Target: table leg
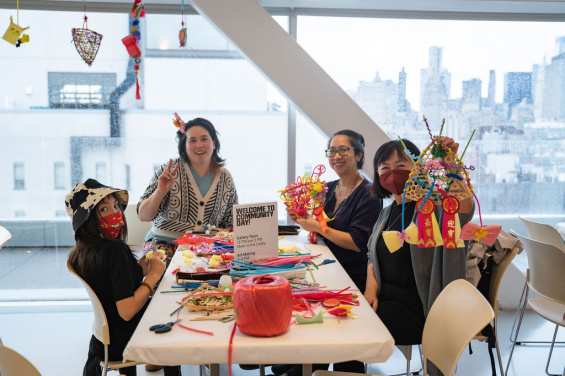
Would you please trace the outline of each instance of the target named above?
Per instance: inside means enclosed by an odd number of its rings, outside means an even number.
[[[209,364],[209,366],[210,376],[220,376],[220,365],[218,364]]]
[[[312,369],[312,364],[304,364],[302,365],[303,369],[303,376],[311,376],[313,372]]]

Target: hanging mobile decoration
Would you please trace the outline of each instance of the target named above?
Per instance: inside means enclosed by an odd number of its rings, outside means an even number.
[[[474,170],[473,166],[466,167],[461,161],[474,135],[474,130],[460,158],[447,147],[441,145],[440,140],[445,120],[442,124],[439,136],[432,136],[427,120],[424,116],[424,121],[432,140],[431,144],[418,156],[412,155],[403,143],[405,153],[409,156],[415,166],[405,185],[403,196],[402,223],[404,227],[404,211],[406,198],[416,202],[416,209],[418,213],[418,221],[417,226],[413,223],[406,229],[401,232],[393,231],[383,231],[383,238],[390,252],[394,252],[402,247],[404,241],[422,248],[444,245],[447,248],[459,248],[464,246],[463,240],[469,240],[482,241],[490,245],[495,241],[502,227],[497,225],[483,226],[480,205],[471,185],[468,170]],[[467,223],[461,230],[458,214],[461,200],[474,198],[477,203],[481,225],[471,222]],[[435,207],[440,204],[443,212],[441,230],[435,216]]]
[[[135,61],[134,70],[136,78],[136,100],[141,100],[138,76],[141,60],[141,51],[139,46],[140,36],[139,17],[143,18],[145,15],[144,6],[142,0],[135,0],[130,13],[130,17],[133,19],[130,34],[122,39],[122,42],[126,48],[128,53]]]
[[[187,37],[187,27],[186,29],[185,24],[184,19],[185,21],[184,12],[184,0],[180,0],[182,1],[181,6],[181,28],[179,32],[179,40],[180,44],[179,48],[184,48],[186,47]]]
[[[16,23],[13,22],[12,16],[10,16],[10,24],[8,28],[3,36],[3,39],[19,48],[21,44],[29,42],[29,35],[24,34],[20,37],[23,31],[28,30],[30,26],[23,28],[17,24],[19,24],[19,0],[17,0],[17,12]]]
[[[91,66],[98,52],[103,36],[96,32],[88,29],[86,11],[86,0],[84,0],[84,20],[82,28],[72,28],[72,34],[73,40],[76,49],[80,56],[88,66]]]

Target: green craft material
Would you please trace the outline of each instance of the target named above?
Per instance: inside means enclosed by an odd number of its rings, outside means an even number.
[[[306,324],[310,324],[323,323],[323,312],[319,312],[315,317],[311,318],[304,318],[301,314],[297,313],[295,315],[296,321],[298,325]]]

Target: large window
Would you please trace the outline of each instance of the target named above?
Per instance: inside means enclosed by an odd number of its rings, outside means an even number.
[[[88,73],[66,72],[48,72],[49,98],[49,108],[86,109],[108,109],[110,104],[110,96],[116,87],[116,74],[112,73]]]
[[[471,177],[484,214],[513,216],[517,213],[562,216],[565,209],[565,156],[561,151],[565,146],[565,68],[565,32],[564,23],[413,20],[299,16],[298,41],[306,50],[391,138],[396,139],[398,135],[412,140],[423,149],[431,141],[422,117],[427,117],[432,134],[438,135],[444,118],[443,134],[455,138],[464,147],[476,130],[464,157],[464,163],[474,167]],[[298,172],[311,163],[311,155],[302,160],[298,151]],[[310,140],[312,131],[299,127],[299,140]],[[343,128],[354,127],[354,124],[344,124]],[[367,156],[368,164],[373,156]]]

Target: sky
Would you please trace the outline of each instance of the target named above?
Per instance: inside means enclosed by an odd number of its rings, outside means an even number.
[[[461,97],[462,81],[477,78],[482,80],[483,97],[487,97],[489,71],[494,69],[496,73],[496,102],[502,102],[504,74],[508,72],[531,72],[533,64],[541,64],[545,58],[548,63],[558,52],[556,37],[565,36],[565,23],[551,22],[468,21],[411,20],[355,18],[313,17],[300,16],[298,20],[298,42],[334,79],[346,91],[355,91],[360,81],[372,81],[377,71],[382,79],[398,82],[398,72],[404,68],[407,73],[407,97],[414,109],[419,109],[420,71],[428,66],[429,46],[443,47],[443,67],[448,69],[451,74],[451,98]]]

